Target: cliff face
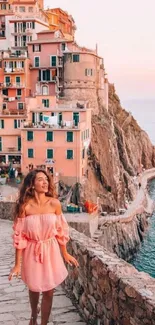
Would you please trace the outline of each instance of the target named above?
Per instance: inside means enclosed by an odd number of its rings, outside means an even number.
[[[133,181],[133,177],[140,170],[141,164],[146,169],[155,166],[155,160],[154,149],[146,133],[141,129],[132,115],[121,107],[119,98],[117,96],[113,85],[109,85],[109,109],[108,113],[99,101],[98,113],[93,114],[92,119],[92,137],[88,161],[88,177],[83,187],[83,196],[95,201],[97,197],[100,197],[100,201],[103,209],[110,210],[112,211],[124,206],[125,199],[129,200],[134,198],[135,190],[135,186]]]
[[[113,85],[109,85],[109,110],[104,109],[102,96],[99,92],[86,89],[85,91],[77,88],[75,89],[65,89],[65,98],[69,100],[89,100],[90,104],[93,109],[92,116],[92,131],[91,144],[88,153],[88,164],[87,177],[82,185],[77,190],[77,185],[70,200],[75,203],[82,202],[86,199],[96,201],[99,196],[102,208],[108,211],[115,211],[120,207],[124,207],[125,199],[132,200],[135,194],[135,185],[132,177],[138,173],[142,164],[145,169],[155,166],[155,160],[154,149],[146,133],[141,129],[132,115],[121,107],[120,101],[116,93]]]

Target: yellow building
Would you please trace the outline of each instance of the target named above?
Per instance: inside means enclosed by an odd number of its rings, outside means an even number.
[[[61,31],[64,35],[66,39],[71,40],[73,41],[76,28],[75,23],[73,17],[66,12],[59,8],[55,8],[53,9],[49,9],[45,10],[45,12],[49,20],[49,26],[51,30],[61,30]]]

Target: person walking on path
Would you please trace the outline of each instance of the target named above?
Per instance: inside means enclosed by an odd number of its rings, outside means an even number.
[[[15,209],[14,232],[13,238],[14,240],[14,247],[16,248],[15,265],[10,272],[9,279],[10,281],[13,276],[19,276],[21,266],[21,275],[22,279],[29,289],[29,297],[31,308],[31,317],[29,325],[37,325],[38,306],[40,293],[42,292],[41,313],[41,325],[47,325],[52,307],[53,292],[55,287],[62,283],[68,274],[63,259],[69,264],[78,267],[78,263],[76,259],[67,252],[66,245],[69,240],[69,228],[61,209],[61,205],[58,199],[54,198],[54,187],[52,179],[44,170],[37,169],[31,171],[25,178],[19,194]]]

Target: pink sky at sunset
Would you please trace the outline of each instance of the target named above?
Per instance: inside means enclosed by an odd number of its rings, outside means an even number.
[[[45,0],[45,7],[60,7],[64,10],[68,11],[74,18],[77,26],[76,37],[77,42],[90,48],[95,48],[95,44],[98,43],[99,54],[104,57],[106,72],[108,73],[109,81],[115,84],[117,92],[121,99],[140,98],[155,98],[155,41],[154,32],[155,26],[154,22],[155,4],[154,0],[145,1],[137,0],[123,1],[125,0],[98,0],[90,2],[90,0]]]

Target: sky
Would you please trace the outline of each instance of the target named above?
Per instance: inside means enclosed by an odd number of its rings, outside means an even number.
[[[95,48],[97,42],[99,54],[104,58],[105,66],[109,81],[115,84],[116,90],[122,100],[135,99],[155,99],[155,21],[154,17],[155,13],[155,0],[108,0],[96,0],[91,2],[90,0],[45,0],[45,7],[59,7],[71,14],[75,21],[77,27],[76,36],[76,40],[79,45],[83,45],[89,48]]]

